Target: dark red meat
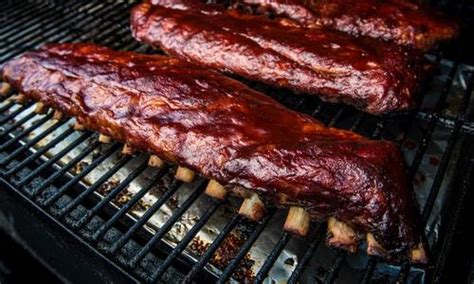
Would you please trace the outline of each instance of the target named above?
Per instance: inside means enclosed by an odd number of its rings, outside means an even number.
[[[217,6],[202,5],[199,1],[163,0],[155,2],[161,5],[153,5],[145,1],[132,10],[131,25],[134,37],[140,41],[161,48],[170,54],[204,66],[269,84],[291,89],[298,92],[316,94],[326,101],[346,103],[373,114],[384,114],[392,111],[405,110],[413,107],[415,94],[420,82],[423,62],[420,56],[400,47],[367,38],[356,39],[340,32],[318,29],[304,29],[273,21],[263,16],[244,14],[234,9],[230,10]]]
[[[439,42],[450,39],[456,36],[458,32],[458,25],[452,20],[448,19],[435,10],[414,1],[399,0],[273,0],[240,0],[249,4],[255,4],[267,10],[271,10],[275,14],[285,16],[308,28],[318,28],[325,27],[348,33],[354,36],[366,36],[424,50],[430,49]]]
[[[197,67],[179,59],[156,55],[146,55],[116,51],[88,44],[62,44],[47,46],[37,51],[27,53],[7,63],[0,73],[15,88],[27,96],[72,116],[87,127],[127,143],[135,148],[155,154],[167,160],[189,168],[232,188],[237,185],[256,192],[265,200],[279,206],[297,205],[306,208],[314,220],[324,220],[331,215],[362,232],[372,232],[377,240],[393,256],[406,256],[408,250],[420,242],[417,211],[405,176],[403,159],[398,146],[388,141],[373,141],[351,132],[327,127],[311,117],[288,110],[268,97],[218,73]]]

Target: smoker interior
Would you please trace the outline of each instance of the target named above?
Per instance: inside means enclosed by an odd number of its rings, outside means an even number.
[[[427,266],[394,265],[366,255],[362,244],[359,253],[352,255],[325,246],[326,224],[312,224],[308,237],[301,239],[275,228],[281,227],[286,210],[271,209],[261,222],[253,223],[235,214],[241,200],[217,201],[203,194],[207,181],[201,177],[191,184],[184,184],[172,178],[176,167],[171,164],[160,170],[149,168],[146,163],[147,153],[126,156],[120,155],[121,143],[102,144],[97,141],[98,134],[89,131],[79,132],[72,130],[73,119],[52,120],[52,111],[42,115],[34,112],[34,102],[15,103],[15,90],[0,99],[0,189],[10,192],[8,204],[22,204],[30,209],[23,212],[25,226],[37,227],[36,235],[29,233],[32,238],[41,239],[45,247],[54,237],[40,236],[43,227],[54,227],[55,234],[71,236],[71,242],[61,248],[57,254],[74,253],[79,250],[94,256],[95,262],[73,263],[73,256],[63,264],[83,268],[84,280],[95,270],[113,271],[99,276],[113,281],[220,282],[231,280],[265,282],[289,280],[290,283],[336,282],[343,283],[395,281],[414,283],[438,281],[445,271],[457,224],[471,184],[474,165],[474,125],[471,94],[474,83],[472,59],[466,56],[468,34],[427,56],[437,67],[431,79],[424,85],[419,107],[414,111],[380,118],[362,113],[350,107],[324,103],[312,96],[298,96],[257,83],[245,81],[249,85],[273,97],[290,108],[311,115],[330,126],[351,130],[371,138],[398,141],[405,153],[409,174],[413,181],[427,240],[430,245],[431,260]],[[159,52],[134,41],[128,27],[129,10],[134,4],[127,2],[83,1],[1,1],[0,64],[26,51],[40,46],[46,42],[92,42],[117,49],[149,53]],[[465,21],[474,8],[467,2],[454,2],[432,3]],[[197,241],[197,236],[211,227],[215,229],[212,240],[207,244]],[[162,222],[152,223],[164,206],[171,208]],[[189,226],[183,225],[183,219],[192,210],[199,213]],[[262,260],[257,262],[252,258],[257,254]],[[35,218],[45,222],[38,225]],[[463,24],[467,30],[470,22]],[[170,234],[178,231],[177,237]]]

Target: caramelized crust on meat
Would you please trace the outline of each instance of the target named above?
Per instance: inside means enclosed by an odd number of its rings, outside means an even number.
[[[398,147],[391,142],[370,140],[351,132],[327,127],[311,117],[288,110],[268,97],[216,72],[200,68],[178,59],[157,55],[145,55],[128,52],[119,52],[89,44],[60,44],[46,46],[40,50],[27,53],[7,63],[0,73],[12,86],[31,98],[77,119],[80,124],[123,142],[134,148],[155,154],[166,160],[189,168],[230,188],[241,186],[257,193],[266,201],[281,206],[295,205],[306,209],[314,220],[324,220],[333,217],[362,233],[370,232],[391,256],[406,257],[409,250],[420,242],[417,212],[405,176],[402,156]]]
[[[345,32],[354,36],[366,36],[424,50],[432,49],[438,42],[454,38],[458,33],[458,25],[453,21],[445,17],[438,12],[420,3],[404,0],[274,0],[240,0],[243,2],[257,5],[265,10],[271,10],[274,14],[286,16],[305,27],[312,28],[318,28],[325,27]]]
[[[201,65],[254,80],[304,93],[316,94],[326,101],[347,103],[372,114],[384,114],[389,112],[410,109],[414,104],[414,97],[419,85],[424,62],[418,53],[414,53],[403,48],[368,38],[357,39],[340,32],[320,29],[304,29],[277,22],[261,16],[242,13],[235,9],[228,9],[214,5],[200,5],[198,1],[174,0],[156,0],[154,5],[146,1],[134,8],[132,12],[131,25],[134,37],[138,40],[162,49],[171,54]]]

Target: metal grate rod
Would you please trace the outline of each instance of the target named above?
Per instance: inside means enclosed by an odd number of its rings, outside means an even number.
[[[39,24],[36,28],[33,24],[32,29],[31,28],[25,29],[27,33],[21,32],[10,37],[10,40],[15,42],[15,45],[10,45],[2,52],[2,56],[0,58],[3,60],[10,52],[14,56],[34,47],[43,42],[45,42],[45,39],[50,36],[57,37],[61,37],[64,30],[69,22],[76,17],[76,19],[81,20],[85,17],[83,13],[78,9],[80,3],[76,3],[73,8],[77,9],[72,9],[68,12],[67,16],[61,13],[55,13],[53,17],[48,19],[49,21],[45,25]],[[58,32],[62,29],[62,32]],[[60,19],[60,21],[56,21]]]
[[[14,42],[18,39],[38,29],[43,28],[42,25],[45,21],[49,21],[54,22],[54,20],[59,19],[62,15],[58,9],[47,9],[42,11],[38,11],[35,9],[31,9],[29,14],[35,14],[33,19],[27,16],[24,16],[23,21],[18,21],[14,24],[10,26],[7,26],[9,31],[2,33],[1,39],[6,41],[7,43]],[[80,6],[76,4],[75,6],[70,8],[76,9]]]
[[[0,107],[0,113],[3,113],[15,105],[16,105],[14,101],[12,100],[9,101],[9,102],[2,107]],[[1,97],[0,99],[2,103],[4,101],[2,100],[6,97]]]
[[[11,146],[15,143],[16,143],[27,135],[47,122],[51,119],[52,115],[52,113],[43,118],[36,121],[29,127],[19,133],[13,138],[4,143],[5,144],[0,145],[0,151],[1,151]]]
[[[37,159],[43,154],[44,154],[42,149],[46,150],[52,148],[56,145],[55,141],[51,141],[48,145],[43,147],[34,154],[30,156],[16,165],[10,170],[6,174],[7,176],[12,174],[18,171],[26,165],[32,162]],[[58,156],[57,160],[75,147],[81,143],[86,139],[91,136],[92,132],[88,132],[83,134],[75,140],[55,156]],[[44,164],[42,164],[32,172],[33,174],[36,170],[40,171],[44,168]],[[49,162],[53,159],[53,163],[57,161],[52,157],[46,162],[50,166]],[[23,179],[22,182],[26,182]]]
[[[23,179],[18,182],[18,186],[22,187],[38,176],[41,172],[50,167],[77,146],[91,136],[92,132],[86,132],[77,139],[55,155],[49,159],[44,163],[34,170]],[[85,148],[81,153],[66,164],[62,166],[61,170],[56,172],[42,183],[41,187],[46,187],[60,176],[65,174],[70,168],[90,153],[100,145],[100,143],[96,141],[95,143]]]
[[[211,260],[211,258],[226,238],[241,220],[242,216],[237,214],[231,219],[221,231],[219,235],[214,240],[207,250],[201,257],[196,264],[195,264],[187,275],[184,281],[186,283],[191,283],[196,274]]]
[[[446,147],[442,157],[441,162],[438,168],[430,191],[426,202],[423,208],[422,217],[422,222],[424,226],[426,226],[432,211],[436,198],[438,194],[447,169],[449,165],[451,156],[457,141],[457,139],[464,121],[464,117],[469,105],[473,90],[474,82],[474,74],[471,74],[467,88],[464,94],[464,97],[455,120],[455,125],[449,136],[447,148]],[[409,263],[405,263],[400,270],[399,279],[402,283],[405,283],[411,266]]]
[[[326,284],[328,284],[333,283],[337,276],[347,256],[347,252],[345,251],[341,251],[337,257],[335,262],[333,264],[329,270],[329,272],[326,276],[324,282]]]
[[[36,159],[45,153],[50,149],[56,146],[60,142],[70,135],[73,131],[73,129],[69,128],[64,131],[58,136],[36,151],[33,155],[29,156],[27,160],[32,160]],[[18,155],[23,152],[26,152],[28,149],[23,148],[23,151],[19,151],[15,154],[16,151],[13,152],[2,160],[1,162],[0,160],[0,165],[3,165],[9,162]],[[16,170],[16,165],[15,168],[11,169],[5,173],[7,176],[12,174],[17,171]],[[20,147],[18,150],[22,149]]]
[[[275,209],[270,209],[266,214],[260,222],[259,222],[243,245],[240,250],[233,259],[232,259],[224,270],[217,283],[223,284],[227,282],[232,275],[235,270],[238,266],[238,265],[242,260],[250,249],[270,220],[273,216],[276,211]]]
[[[192,241],[195,236],[200,230],[207,222],[210,218],[216,211],[225,201],[219,200],[212,202],[212,204],[205,212],[200,218],[198,222],[197,222],[180,242],[172,251],[158,268],[152,275],[151,279],[155,280],[164,273],[168,269],[172,262],[188,245]]]
[[[48,31],[41,34],[42,30],[35,30],[34,33],[29,33],[30,36],[20,41],[15,42],[15,45],[11,45],[0,59],[0,62],[17,55],[38,45],[45,41],[52,42],[58,41],[65,38],[64,32],[57,32],[61,30],[61,29],[66,30],[71,20],[81,21],[81,26],[84,26],[88,24],[87,19],[93,20],[94,15],[89,14],[78,10],[74,11],[73,9],[73,13],[60,17],[64,20],[57,22],[53,21],[49,22],[55,26],[47,30]],[[96,7],[100,7],[100,10],[107,9],[111,9],[114,5],[105,5]],[[32,41],[28,41],[29,38],[36,33],[40,33],[40,36],[36,37],[36,39]]]
[[[79,227],[83,224],[88,223],[93,217],[96,214],[107,204],[110,202],[121,192],[136,178],[147,168],[147,160],[138,167],[128,175],[126,179],[125,179],[114,189],[104,198],[90,210],[85,213],[76,223],[72,223],[74,227]],[[65,214],[65,213],[73,208],[73,206],[77,206],[81,200],[79,197],[72,202],[71,201],[71,206],[66,207],[61,214]]]
[[[23,6],[19,7],[15,4],[9,6],[9,8],[3,10],[2,13],[3,13],[9,17],[15,17],[18,15],[25,15],[25,12],[31,11],[32,10],[32,6],[27,6],[31,4],[26,1],[22,1]],[[2,33],[9,28],[8,25],[4,25],[0,30]]]
[[[47,199],[40,201],[40,205],[45,207],[50,205],[50,204],[58,199],[70,188],[79,182],[89,173],[93,170],[101,163],[111,156],[115,152],[119,149],[120,145],[119,143],[115,143],[113,146],[108,149],[83,170],[68,182],[56,191]]]
[[[15,129],[16,129],[21,125],[22,125],[37,115],[35,112],[32,112],[27,115],[21,118],[20,120],[16,121],[12,124],[7,127],[6,127],[1,131],[1,135],[7,135],[12,131]]]
[[[0,125],[2,125],[6,122],[14,118],[19,114],[24,111],[28,109],[33,103],[30,102],[23,105],[14,111],[10,113],[6,116],[2,117],[0,120]]]
[[[107,181],[115,174],[127,164],[133,157],[127,155],[121,158],[118,162],[114,163],[114,166],[106,171],[101,177],[85,190],[83,191],[76,197],[66,205],[61,208],[57,213],[58,216],[64,217],[64,215],[68,213],[82,201],[88,196],[94,192],[95,192]],[[73,228],[78,228],[82,222],[78,221],[73,224]],[[86,214],[81,217],[81,221],[82,220],[87,218],[88,213],[84,213]],[[119,184],[122,184],[125,182],[126,185],[130,176]],[[120,189],[122,187],[116,186]],[[135,174],[136,170],[132,173]],[[137,175],[141,173],[140,171]]]
[[[296,284],[298,280],[298,279],[304,270],[307,266],[308,263],[313,256],[324,235],[325,230],[323,225],[319,223],[315,229],[313,234],[311,235],[310,239],[313,240],[310,245],[301,258],[298,263],[295,269],[290,277],[288,281],[288,283],[292,284]]]
[[[275,262],[280,255],[282,251],[285,247],[288,242],[291,238],[291,234],[287,232],[283,232],[279,240],[272,250],[270,254],[267,258],[262,267],[258,273],[255,279],[256,284],[257,283],[263,283],[269,272],[273,266]]]
[[[119,249],[125,245],[135,232],[147,222],[156,212],[179,188],[183,183],[175,180],[172,185],[170,189],[164,194],[146,211],[144,215],[143,215],[134,223],[132,227],[129,228],[127,232],[107,250],[107,253],[111,254],[115,254]]]
[[[17,156],[23,152],[26,151],[41,140],[50,134],[55,131],[66,123],[66,121],[60,121],[55,123],[29,141],[12,152],[2,160],[0,162],[0,166],[2,166],[8,163]]]
[[[146,255],[151,251],[162,238],[182,216],[186,212],[189,207],[193,205],[195,201],[199,198],[206,187],[207,183],[203,178],[199,183],[196,189],[193,190],[193,192],[178,209],[174,211],[173,215],[169,218],[165,224],[158,229],[153,236],[147,243],[129,262],[129,266],[134,267],[141,262]]]
[[[118,220],[121,217],[127,213],[129,209],[133,207],[158,181],[163,178],[168,171],[168,168],[162,168],[158,173],[158,174],[153,177],[153,179],[138,192],[124,205],[104,224],[91,236],[92,241],[96,241],[102,237]]]

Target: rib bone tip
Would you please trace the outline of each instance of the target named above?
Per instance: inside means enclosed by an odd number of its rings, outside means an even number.
[[[127,144],[124,144],[124,145],[121,152],[124,155],[132,155],[136,152],[135,151],[134,147],[131,146]]]
[[[4,83],[1,83],[0,88],[0,96],[4,96],[8,94],[11,90],[12,89],[10,84],[6,82],[2,82]]]
[[[367,253],[368,255],[377,256],[383,257],[384,256],[387,254],[385,249],[379,244],[375,238],[372,233],[367,233]]]
[[[53,119],[58,120],[62,120],[64,118],[64,114],[60,111],[56,110],[53,115]]]
[[[339,221],[333,217],[328,217],[328,234],[327,243],[328,245],[344,249],[354,254],[357,250],[358,242],[357,234],[350,226],[345,223]]]
[[[294,207],[290,207],[289,212],[284,225],[284,230],[300,236],[305,236],[309,230],[310,222],[310,216],[308,212],[304,208],[300,207],[292,206]]]
[[[195,176],[195,172],[185,167],[178,166],[175,176],[176,179],[185,182],[191,182],[193,181]]]
[[[220,183],[213,179],[211,179],[208,184],[205,191],[206,194],[212,197],[223,200],[225,199],[228,193],[228,192]]]
[[[423,244],[420,242],[417,246],[410,251],[410,261],[413,263],[417,263],[426,264],[428,261],[428,257],[425,249]]]
[[[79,131],[83,131],[85,130],[85,126],[84,125],[79,123],[76,121],[73,127],[75,129],[73,130]]]
[[[98,140],[100,142],[106,144],[111,143],[112,141],[111,137],[103,134],[100,134]]]
[[[28,97],[26,95],[19,93],[21,94],[16,95],[15,100],[17,103],[22,104],[23,104],[28,101]]]
[[[155,155],[150,155],[150,158],[148,160],[148,166],[152,167],[153,168],[160,168],[164,166],[165,164],[161,158]]]
[[[148,162],[148,166],[153,167],[155,167],[159,168],[163,167],[164,163],[162,160],[162,159],[155,155],[151,155],[149,158]]]
[[[39,114],[43,114],[46,113],[47,109],[47,108],[45,104],[41,102],[37,102],[35,110],[35,113]]]
[[[244,199],[244,200],[239,210],[239,214],[249,219],[254,221],[258,221],[264,216],[265,212],[266,212],[264,203],[261,201],[258,195],[254,193],[249,197]]]

